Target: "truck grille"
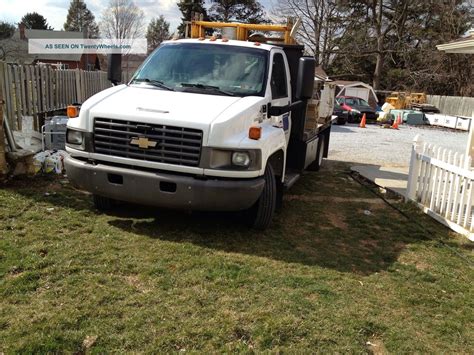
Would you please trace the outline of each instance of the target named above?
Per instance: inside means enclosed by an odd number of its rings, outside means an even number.
[[[163,125],[143,123],[105,118],[95,118],[94,125],[94,151],[97,153],[140,160],[188,166],[198,166],[199,164],[203,134],[201,130],[186,128]]]

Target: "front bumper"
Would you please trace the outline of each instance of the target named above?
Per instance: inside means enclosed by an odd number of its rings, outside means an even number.
[[[66,174],[73,185],[91,193],[121,201],[167,208],[208,211],[235,211],[247,209],[257,201],[264,187],[264,177],[249,179],[227,180],[214,178],[200,179],[190,176],[138,170],[101,164],[92,164],[69,156],[65,161]]]

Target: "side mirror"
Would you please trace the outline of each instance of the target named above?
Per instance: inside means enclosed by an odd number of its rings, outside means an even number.
[[[298,100],[309,99],[313,96],[314,81],[315,65],[315,59],[312,57],[301,57],[299,60],[296,88],[296,97]]]
[[[107,79],[113,83],[115,85],[116,85],[122,81],[122,73],[121,66],[122,58],[122,54],[110,54],[109,53],[108,58]]]

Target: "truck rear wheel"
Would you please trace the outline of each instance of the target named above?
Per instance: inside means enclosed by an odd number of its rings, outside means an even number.
[[[109,211],[113,206],[113,200],[109,198],[93,194],[93,200],[95,208],[100,211]]]
[[[277,202],[277,191],[276,180],[273,168],[269,163],[266,167],[264,175],[265,185],[263,190],[258,200],[255,204],[249,211],[249,221],[251,226],[256,229],[263,230],[267,228],[270,224],[274,215]]]

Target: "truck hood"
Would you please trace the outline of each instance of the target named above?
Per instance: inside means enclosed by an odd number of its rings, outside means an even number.
[[[169,91],[146,86],[146,87],[127,86],[95,102],[91,102],[89,109],[91,117],[97,117],[112,118],[152,123],[160,122],[160,124],[167,124],[171,125],[202,129],[209,126],[222,112],[242,98],[229,96],[201,94]]]

